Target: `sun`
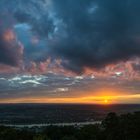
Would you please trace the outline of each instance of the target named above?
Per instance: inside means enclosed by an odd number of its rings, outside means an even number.
[[[105,99],[104,102],[106,105],[108,103],[108,99]]]
[[[103,104],[109,104],[110,102],[110,98],[109,97],[105,97],[102,101]]]

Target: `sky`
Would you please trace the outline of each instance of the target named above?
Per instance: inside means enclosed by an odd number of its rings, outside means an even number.
[[[6,0],[0,0],[0,103],[25,103],[29,102],[42,103],[91,103],[95,104],[122,103],[140,103],[140,2],[137,0],[116,0],[118,1],[110,0],[58,0]]]

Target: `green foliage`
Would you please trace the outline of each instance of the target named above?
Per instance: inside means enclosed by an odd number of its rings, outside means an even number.
[[[81,128],[78,134],[78,139],[83,140],[96,140],[97,139],[99,134],[100,134],[100,130],[98,126],[96,125],[88,125],[86,126]]]
[[[108,114],[108,115],[104,120],[102,124],[103,124],[104,128],[105,136],[106,136],[106,140],[140,140],[140,112],[136,112],[132,114],[127,114],[119,116],[118,116],[114,113],[112,113]]]
[[[61,139],[64,140],[78,140],[73,136],[65,136]]]
[[[33,139],[34,140],[50,140],[47,136],[39,134],[39,135],[34,136]]]

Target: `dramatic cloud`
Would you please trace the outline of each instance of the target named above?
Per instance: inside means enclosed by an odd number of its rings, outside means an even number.
[[[42,62],[46,62],[47,58],[53,58],[50,60],[54,61],[54,59],[61,59],[61,65],[65,68],[78,73],[84,72],[85,68],[101,68],[109,64],[127,60],[131,58],[136,56],[140,57],[140,2],[137,0],[129,1],[131,0],[116,0],[118,1],[108,0],[105,1],[101,0],[39,0],[10,0],[12,1],[4,0],[0,1],[1,12],[6,14],[5,8],[7,8],[11,15],[14,20],[12,26],[18,36],[18,38],[24,45],[24,60],[25,66],[33,62],[43,65]],[[0,39],[1,43],[0,61],[3,63],[15,65],[20,59],[14,55],[18,49],[15,44],[10,51],[3,42],[3,39]],[[135,69],[139,68],[139,65],[134,66]],[[8,18],[8,22],[10,23],[13,21]],[[0,31],[2,35],[3,35],[3,31]],[[1,21],[3,16],[0,16]]]
[[[20,74],[18,75],[9,75],[11,76],[4,75],[0,77],[0,102],[4,102],[2,101],[4,100],[8,102],[10,98],[12,100],[9,102],[14,102],[15,99],[22,99],[21,102],[25,100],[25,103],[30,98],[42,98],[41,102],[45,101],[46,103],[48,98],[52,99],[59,98],[55,101],[60,101],[58,100],[64,98],[68,98],[70,102],[71,98],[83,97],[92,97],[96,95],[103,95],[107,94],[109,97],[110,93],[112,96],[115,95],[117,96],[116,99],[119,96],[130,95],[132,96],[131,98],[138,95],[138,103],[139,99],[140,82],[133,80],[127,81],[129,80],[122,80],[115,78],[105,78],[101,79],[96,77],[95,78],[88,76],[81,76],[71,77],[59,75],[55,75],[50,73],[46,75],[32,75],[28,74],[24,75]],[[95,100],[93,98],[93,104]]]
[[[57,10],[59,18],[61,18],[65,26],[66,36],[64,37],[58,37],[58,40],[54,46],[54,52],[59,56],[68,60],[63,64],[68,68],[78,72],[82,71],[84,67],[93,67],[98,68],[110,63],[114,63],[117,61],[126,60],[131,57],[140,55],[140,43],[134,39],[139,36],[140,26],[139,7],[140,3],[137,1],[130,1],[126,0],[124,1],[120,0],[116,1],[108,0],[104,2],[101,0],[96,1],[88,0],[89,1],[80,0],[76,1],[72,0],[62,0],[58,2],[56,0],[54,3],[56,11]]]
[[[10,24],[6,27],[5,23],[1,23],[3,22],[1,20],[0,29],[0,63],[5,64],[7,64],[13,66],[20,66],[22,62],[23,48],[22,44],[18,41],[16,36],[14,32],[11,28]],[[3,19],[0,19],[4,21],[4,16]],[[1,14],[0,16],[1,18]]]

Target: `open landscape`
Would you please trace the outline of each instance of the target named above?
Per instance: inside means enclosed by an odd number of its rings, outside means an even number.
[[[116,112],[118,115],[128,113],[132,113],[138,111],[140,111],[140,106],[139,104],[119,105],[99,105],[69,104],[1,104],[0,107],[0,124],[19,125],[29,125],[33,126],[49,124],[59,124],[57,125],[63,124],[67,125],[71,123],[83,123],[88,124],[96,122],[101,121],[106,117],[108,113],[112,112]]]
[[[95,122],[95,124],[91,123],[81,123],[83,124],[77,123],[67,123],[67,125],[61,123],[57,124],[52,124],[44,126],[34,125],[26,125],[23,127],[18,126],[20,125],[14,125],[10,126],[6,125],[1,125],[0,128],[0,139],[3,140],[54,140],[86,140],[84,139],[93,140],[139,140],[140,138],[139,132],[140,130],[140,125],[139,127],[140,119],[140,112],[133,112],[135,113],[130,113],[118,115],[115,113],[110,113],[99,123]]]

